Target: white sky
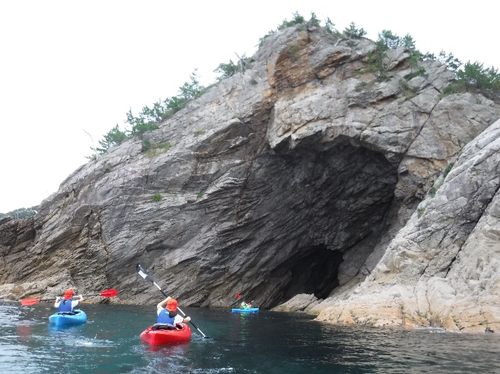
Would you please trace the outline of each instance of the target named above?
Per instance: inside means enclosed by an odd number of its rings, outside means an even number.
[[[296,11],[308,20],[313,11],[322,22],[329,17],[340,32],[352,23],[368,32],[367,37],[375,41],[382,30],[389,30],[400,36],[411,35],[420,51],[437,54],[443,49],[464,62],[481,62],[487,67],[500,68],[498,12],[492,0],[477,0],[466,5],[455,0],[421,0],[417,2],[359,0],[253,1],[91,0],[0,0],[0,213],[6,213],[15,209],[36,205],[58,189],[61,182],[87,160],[93,146],[115,125],[125,128],[124,120],[129,109],[137,116],[143,107],[179,94],[178,88],[190,80],[191,73],[197,68],[201,84],[207,85],[215,81],[213,71],[220,63],[237,62],[236,54],[252,56],[260,39],[286,19],[291,20]]]

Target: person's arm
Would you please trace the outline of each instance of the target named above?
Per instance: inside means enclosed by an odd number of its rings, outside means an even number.
[[[76,296],[74,297],[79,297],[79,299],[77,300],[73,300],[71,301],[72,309],[74,309],[79,303],[79,302],[83,300],[83,296],[81,295]]]
[[[159,314],[163,308],[164,309],[166,306],[167,302],[170,298],[171,297],[167,297],[166,299],[157,304],[157,313]]]
[[[180,315],[176,315],[174,321],[174,325],[185,323],[187,323],[192,319],[188,316],[184,317],[184,318]]]

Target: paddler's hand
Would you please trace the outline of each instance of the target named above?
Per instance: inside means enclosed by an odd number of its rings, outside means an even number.
[[[191,318],[188,316],[187,315],[184,319],[184,322],[187,323],[191,321]]]

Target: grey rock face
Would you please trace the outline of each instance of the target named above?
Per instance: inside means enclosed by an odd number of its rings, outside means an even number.
[[[437,180],[437,192],[423,201],[407,224],[392,241],[379,264],[365,281],[358,285],[354,293],[334,296],[315,307],[322,311],[318,318],[322,320],[332,320],[336,323],[368,323],[378,325],[402,325],[410,327],[438,326],[451,330],[484,332],[486,327],[494,329],[499,326],[500,306],[498,299],[499,276],[497,271],[500,258],[498,207],[500,180],[500,121],[497,121],[464,148],[458,160],[444,180]],[[355,313],[357,320],[350,318]]]
[[[325,301],[307,303],[307,310],[317,314],[342,298],[354,306],[361,290],[377,280],[376,274],[391,274],[400,284],[415,283],[424,268],[443,272],[474,231],[474,224],[454,226],[448,219],[431,220],[431,212],[440,212],[438,196],[426,206],[420,225],[429,225],[423,230],[414,225],[419,205],[447,166],[460,156],[462,149],[500,117],[500,106],[480,95],[464,94],[440,97],[442,89],[453,80],[453,74],[438,62],[424,61],[425,74],[406,79],[414,71],[405,50],[391,50],[386,59],[388,80],[377,80],[377,74],[366,69],[375,44],[367,39],[341,39],[315,27],[305,30],[289,28],[269,38],[246,71],[222,81],[160,125],[159,129],[139,139],[130,139],[106,155],[79,168],[62,183],[58,192],[44,201],[34,221],[0,220],[1,279],[0,297],[14,299],[35,295],[56,295],[70,285],[85,293],[113,287],[120,290],[118,303],[156,303],[159,297],[157,290],[137,275],[134,265],[141,263],[163,289],[186,305],[218,307],[234,306],[236,292],[246,295],[258,306],[268,309],[303,293]],[[422,230],[434,239],[427,244],[436,252],[448,251],[425,266],[403,260],[412,279],[394,276],[400,269],[399,260],[391,260],[399,239],[408,230]],[[465,204],[462,214],[475,223],[482,217],[492,191],[481,190],[473,205]],[[163,144],[154,154],[141,151],[143,139],[155,145]],[[456,229],[453,240],[442,241],[447,223]],[[439,191],[443,191],[457,169],[456,165]],[[426,254],[419,251],[411,257],[414,262]],[[458,195],[453,204],[463,204]]]

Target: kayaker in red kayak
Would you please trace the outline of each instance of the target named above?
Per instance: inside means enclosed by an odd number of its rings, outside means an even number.
[[[182,328],[184,323],[188,323],[191,319],[189,316],[183,317],[177,313],[178,301],[170,297],[168,297],[157,305],[157,324],[166,324],[174,326],[178,328]]]
[[[83,296],[81,295],[75,296],[80,298],[78,299],[80,300],[72,300],[72,298],[75,294],[73,290],[69,289],[65,292],[63,300],[58,296],[55,301],[54,307],[58,308],[59,313],[60,312],[73,312],[75,307],[78,305],[79,301],[83,301]]]

